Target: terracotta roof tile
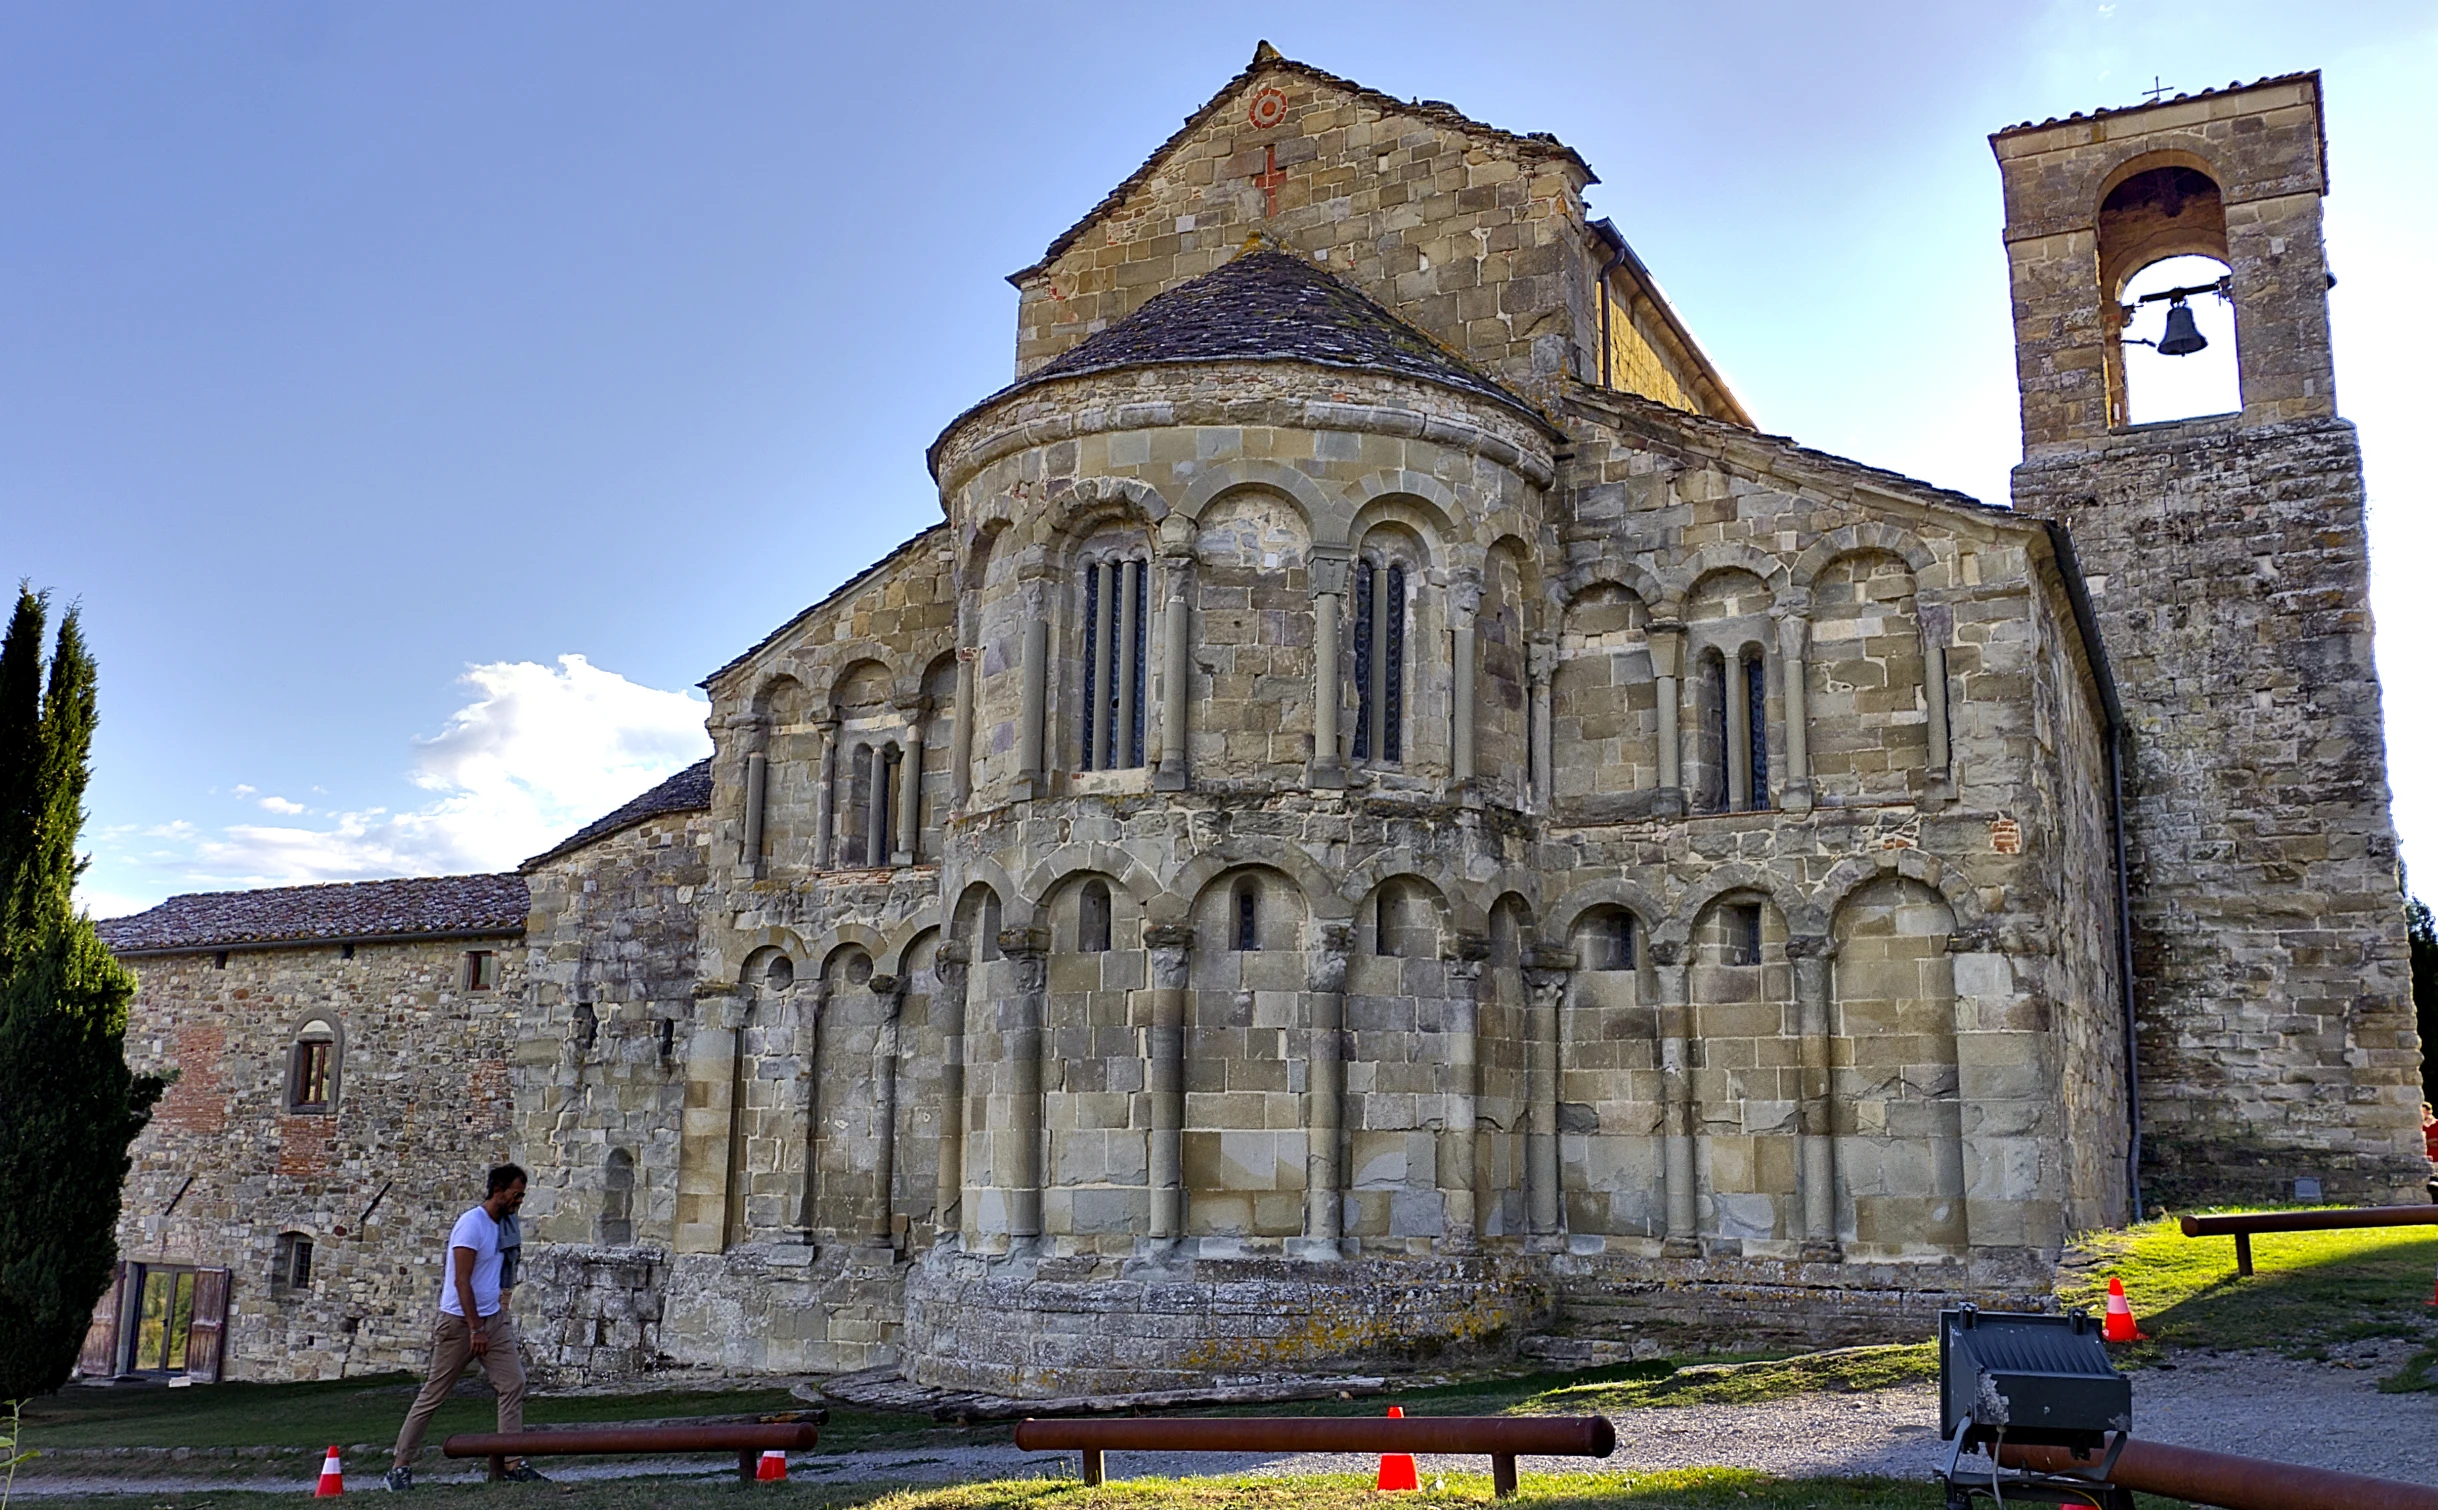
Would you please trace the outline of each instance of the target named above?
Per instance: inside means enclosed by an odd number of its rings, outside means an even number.
[[[520,872],[528,872],[548,862],[657,816],[675,812],[708,810],[712,792],[711,760],[707,757],[668,778],[612,812],[582,828],[552,848],[523,862]]]
[[[523,932],[529,906],[526,882],[518,873],[392,879],[174,896],[148,911],[95,924],[104,942],[119,954],[150,954],[254,945],[478,934],[511,935]]]

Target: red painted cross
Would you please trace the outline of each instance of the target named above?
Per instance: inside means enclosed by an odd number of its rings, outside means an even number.
[[[1251,181],[1263,189],[1265,196],[1265,217],[1272,216],[1276,213],[1277,188],[1284,180],[1284,175],[1279,171],[1275,159],[1275,145],[1265,147],[1265,170],[1253,176]]]

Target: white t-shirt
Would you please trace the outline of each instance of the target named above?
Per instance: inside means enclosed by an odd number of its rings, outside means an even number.
[[[464,1316],[456,1285],[454,1251],[459,1248],[469,1248],[476,1254],[470,1282],[479,1317],[494,1316],[500,1308],[500,1275],[502,1258],[499,1242],[499,1223],[479,1204],[459,1217],[452,1230],[444,1257],[440,1307],[446,1315]]]

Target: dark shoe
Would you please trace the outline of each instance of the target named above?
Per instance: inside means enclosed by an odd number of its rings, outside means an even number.
[[[386,1472],[383,1483],[386,1489],[393,1492],[409,1491],[415,1486],[411,1469],[404,1466],[393,1466]]]
[[[504,1481],[527,1482],[550,1482],[547,1476],[542,1474],[525,1461],[519,1460],[506,1468],[502,1476]]]

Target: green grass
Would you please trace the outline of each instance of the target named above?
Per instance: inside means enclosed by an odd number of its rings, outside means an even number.
[[[1748,1404],[1819,1392],[1849,1393],[1887,1388],[1937,1376],[1937,1351],[1935,1342],[1837,1349],[1780,1359],[1688,1365],[1654,1378],[1575,1380],[1532,1396],[1515,1409],[1532,1413],[1590,1411],[1614,1413],[1628,1409],[1701,1404]]]
[[[2171,1220],[2088,1237],[2075,1254],[2081,1278],[2060,1283],[2061,1300],[2102,1312],[2109,1275],[2120,1276],[2146,1342],[2120,1354],[2132,1363],[2154,1362],[2169,1348],[2267,1349],[2302,1358],[2325,1358],[2330,1347],[2379,1337],[2428,1342],[2438,1333],[2438,1315],[2428,1304],[2438,1260],[2438,1233],[2420,1226],[2256,1235],[2252,1240],[2255,1275],[2238,1278],[2232,1238],[2185,1238]]]

